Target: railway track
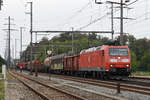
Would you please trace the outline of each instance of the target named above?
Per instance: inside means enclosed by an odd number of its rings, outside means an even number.
[[[91,85],[100,86],[112,89],[116,89],[117,90],[119,85],[120,89],[120,91],[125,91],[138,93],[146,95],[149,95],[150,97],[150,83],[146,82],[133,81],[129,80],[123,81],[119,81],[111,80],[107,81],[97,80],[84,78],[74,77],[69,76],[55,75],[51,75],[51,77],[58,78],[60,79],[69,80],[82,83],[89,84]],[[47,75],[48,77],[48,74]]]
[[[134,77],[130,77],[129,80],[101,80],[97,79],[85,78],[77,77],[73,77],[74,78],[80,78],[82,80],[83,79],[84,80],[85,79],[90,81],[94,81],[98,82],[96,81],[100,82],[98,81],[104,82],[108,82],[113,83],[111,82],[116,83],[126,84],[131,85],[129,84],[134,85],[135,85],[147,87],[150,87],[150,78],[144,78]],[[52,77],[58,77],[58,78],[62,76],[62,75],[51,74]],[[41,75],[47,76],[50,74],[42,73],[38,73]],[[63,76],[64,77],[68,77],[73,78],[71,77],[73,76],[65,76],[67,75]]]
[[[140,79],[145,80],[150,80],[150,78],[138,77],[130,77],[130,79],[139,79],[142,80]]]
[[[99,86],[108,88],[117,90],[118,88],[118,84],[120,88],[120,91],[125,91],[138,93],[146,95],[149,95],[150,97],[150,83],[148,82],[130,81],[132,80],[121,81],[111,80],[106,81],[100,80],[98,80],[85,78],[75,77],[68,76],[56,75],[52,74],[51,77],[62,79],[67,80],[73,81],[81,83],[83,83],[91,85]],[[48,74],[42,73],[43,74],[39,73],[44,76],[49,76]]]
[[[34,92],[44,100],[86,100],[85,98],[78,96],[74,94],[69,93],[63,90],[61,90],[55,87],[48,85],[47,85],[43,83],[30,78],[24,76],[16,73],[15,74],[11,72],[9,72],[9,74],[17,79],[31,90]]]

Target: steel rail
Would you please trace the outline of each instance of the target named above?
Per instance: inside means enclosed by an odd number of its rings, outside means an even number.
[[[78,78],[74,77],[68,78],[64,78],[64,76],[62,77],[63,76],[59,76],[55,77],[57,76],[51,76],[54,77],[62,79],[69,80],[82,83],[93,85],[107,87],[105,88],[117,89],[117,84],[120,82],[116,83],[118,82],[113,83],[115,82],[108,82],[100,81],[96,81],[89,79]],[[142,94],[150,95],[150,88],[145,87],[133,86],[124,84],[120,84],[120,90],[125,91],[134,92]]]
[[[24,85],[30,89],[32,91],[42,98],[44,100],[52,100],[48,98],[48,97],[41,93],[37,91],[26,83],[13,74],[9,72],[8,71],[9,74],[18,80]]]
[[[121,83],[119,82],[112,82],[106,81],[108,82],[104,81],[101,81],[90,79],[81,78],[77,77],[66,76],[58,75],[51,75],[51,77],[62,79],[67,80],[69,80],[81,83],[88,84],[92,85],[99,86],[112,89],[117,89],[117,87],[118,83],[121,85],[120,86],[120,90],[123,91],[134,92],[147,95],[150,95],[150,88],[145,87],[143,86],[144,87],[138,86],[131,86],[131,84],[126,84],[128,85],[124,84],[120,84]],[[47,76],[49,75],[47,74],[42,74]]]
[[[130,77],[130,79],[141,79],[146,80],[150,80],[150,78],[142,77],[138,77],[134,76],[136,77]]]
[[[86,100],[86,99],[82,97],[71,93],[60,89],[49,85],[47,85],[43,83],[33,79],[26,77],[23,75],[16,73],[13,72],[13,73],[18,75],[22,77],[31,81],[33,81],[48,88],[54,89],[55,90],[64,94],[69,95],[78,100]]]

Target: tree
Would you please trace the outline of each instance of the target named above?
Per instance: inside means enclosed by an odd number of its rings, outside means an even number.
[[[93,34],[89,34],[89,39],[96,40],[97,38],[97,34],[95,33],[91,33]]]
[[[141,58],[140,69],[140,70],[145,71],[150,71],[150,48],[149,50],[145,52],[143,57]]]
[[[144,54],[144,52],[148,50],[149,48],[150,50],[149,41],[145,38],[141,39],[136,40],[136,42],[135,42],[133,47],[131,48],[135,53],[137,55],[137,59],[139,62]]]
[[[136,71],[137,70],[139,65],[138,64],[137,57],[136,59],[136,54],[132,51],[130,51],[131,57],[131,61],[132,71]]]

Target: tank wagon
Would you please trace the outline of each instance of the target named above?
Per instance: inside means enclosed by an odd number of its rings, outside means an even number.
[[[58,55],[46,58],[44,61],[44,65],[47,69],[47,72],[50,71],[53,73],[59,73],[57,74],[62,73],[63,69],[63,65],[64,67],[63,63],[64,57],[67,55],[65,54],[62,54]]]

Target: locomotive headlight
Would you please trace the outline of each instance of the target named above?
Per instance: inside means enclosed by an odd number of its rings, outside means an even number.
[[[126,65],[126,67],[129,67],[129,65]]]
[[[113,67],[113,65],[110,65],[110,67]]]
[[[110,62],[117,62],[117,59],[110,59]]]
[[[122,62],[129,62],[129,59],[122,59]]]

